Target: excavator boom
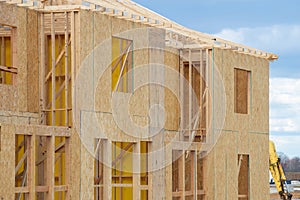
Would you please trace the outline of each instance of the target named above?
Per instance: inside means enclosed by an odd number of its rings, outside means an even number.
[[[269,168],[277,189],[282,200],[292,200],[292,195],[288,190],[285,174],[281,164],[275,148],[275,144],[271,141],[269,141]]]

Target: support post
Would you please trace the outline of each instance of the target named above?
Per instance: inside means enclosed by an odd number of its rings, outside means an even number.
[[[65,184],[67,187],[68,188],[65,194],[65,200],[70,200],[70,178],[71,166],[71,162],[70,155],[71,157],[70,148],[70,139],[71,138],[67,137],[65,139]]]
[[[56,61],[55,56],[55,32],[54,25],[55,17],[53,12],[51,12],[51,46],[52,64],[52,91],[51,89],[52,95],[52,104],[51,108],[52,118],[52,125],[55,125],[55,111],[56,107],[55,103],[56,101],[55,97],[56,89],[56,83],[55,62]]]
[[[192,135],[191,128],[192,130],[192,62],[191,55],[192,53],[190,48],[189,51],[189,98],[188,96],[189,100],[189,120],[188,125],[189,123],[188,128],[189,126],[188,130],[190,131],[188,131],[189,135],[189,141],[192,141],[193,140]]]
[[[180,136],[180,140],[182,141],[184,137],[184,133],[183,129],[185,129],[186,128],[182,125],[186,125],[184,123],[185,119],[184,121],[184,111],[185,113],[184,106],[184,74],[183,57],[183,50],[180,50],[180,75],[179,79],[180,83],[180,103],[183,105],[180,105],[181,113],[180,111],[181,115],[180,123],[181,125],[181,131],[182,129]]]
[[[103,199],[112,199],[112,164],[111,166],[112,160],[112,142],[108,140],[106,140],[105,139],[103,151],[104,149],[104,155],[107,155],[103,157],[104,161],[104,171],[103,176],[104,174],[103,181]]]
[[[69,89],[69,65],[68,59],[69,61],[68,45],[69,39],[68,34],[68,12],[65,12],[65,110],[65,125],[68,126],[69,126],[69,116],[68,112],[69,102],[68,103],[69,99],[68,97]]]
[[[53,136],[48,136],[47,139],[47,168],[46,177],[48,189],[48,193],[46,193],[46,200],[53,200],[54,198],[54,178],[55,154],[55,137]]]
[[[35,160],[35,140],[34,136],[26,136],[27,138],[26,143],[28,144],[26,145],[28,149],[27,163],[28,167],[27,165],[28,172],[27,170],[28,175],[27,177],[28,181],[29,193],[29,199],[35,199],[35,180],[36,182],[35,175],[35,165],[36,167]]]
[[[142,197],[139,196],[141,195],[140,184],[141,176],[140,178],[141,170],[141,166],[140,168],[141,163],[140,158],[140,142],[138,142],[134,144],[133,149],[133,157],[132,161],[133,167],[133,200],[138,200]]]
[[[40,41],[41,39],[40,46],[40,73],[40,94],[41,104],[42,111],[40,124],[46,124],[45,110],[46,100],[46,95],[45,76],[45,42],[44,23],[44,15],[45,14],[41,13],[40,18]]]

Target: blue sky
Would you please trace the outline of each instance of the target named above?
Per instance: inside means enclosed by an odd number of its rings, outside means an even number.
[[[180,24],[198,31],[213,34],[226,39],[278,54],[280,59],[270,64],[270,137],[276,144],[277,150],[283,152],[291,157],[296,156],[300,156],[300,11],[300,5],[298,0],[289,0],[285,1],[271,0],[195,0],[184,1],[180,0],[133,0],[136,2]]]

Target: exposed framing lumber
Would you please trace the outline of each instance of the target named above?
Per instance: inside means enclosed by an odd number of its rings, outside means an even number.
[[[179,54],[180,62],[180,67],[179,65],[180,71],[180,75],[179,79],[180,83],[180,101],[182,105],[181,106],[181,117],[180,122],[181,126],[181,130],[185,129],[187,127],[184,127],[185,118],[184,111],[184,107],[183,107],[185,102],[184,101],[184,72],[183,55],[183,50],[180,50]],[[180,139],[183,140],[184,135],[184,131],[182,131],[180,135]]]
[[[55,51],[55,28],[54,26],[55,16],[53,12],[51,14],[51,46],[52,64],[52,86],[51,84],[52,99],[51,103],[52,117],[51,122],[52,120],[52,125],[56,124],[55,123],[55,118],[56,100],[55,96],[56,92],[56,87],[55,72],[56,68]]]
[[[209,117],[210,109],[209,111],[210,105],[208,92],[204,92],[205,96],[205,104],[202,104],[206,106],[205,111],[206,122],[205,126],[206,134],[206,139],[208,135],[210,130],[209,127]],[[209,75],[209,69],[210,71],[209,62],[209,51],[210,50],[206,49],[206,65],[205,69],[206,67],[205,73],[206,71],[205,75],[206,89],[205,91],[210,88]],[[208,136],[211,137],[211,135]],[[210,140],[209,142],[211,142]]]
[[[15,74],[19,73],[17,72],[17,68],[13,67],[5,66],[0,65],[0,71],[6,72],[14,74]]]
[[[130,44],[127,45],[121,53],[120,55],[117,59],[115,63],[112,67],[112,71],[116,70],[114,69],[119,65],[123,58],[123,56],[126,52],[127,54],[128,49],[131,47],[132,43],[131,41]]]
[[[11,45],[11,51],[12,55],[11,56],[11,61],[13,67],[14,65],[15,69],[17,65],[18,67],[17,54],[17,30],[16,28],[12,28]],[[16,77],[15,73],[13,73],[12,77],[13,81],[12,79],[12,84],[15,84],[16,82]]]
[[[112,161],[112,166],[115,166],[118,161],[123,157],[123,154],[124,156],[131,147],[131,145],[132,147],[134,143],[130,143],[123,149],[121,149],[121,151],[119,155]]]
[[[1,60],[0,65],[4,66],[5,64],[5,42],[4,37],[1,37],[1,56],[0,54],[1,58],[0,56]],[[2,77],[1,83],[5,83],[5,71],[2,71],[1,74],[1,79]]]
[[[55,62],[55,68],[56,68],[62,59],[65,54],[66,57],[66,53],[68,50],[68,48],[66,47],[62,49]],[[52,71],[49,71],[45,79],[44,83],[46,83],[48,81],[52,74]],[[71,43],[71,39],[69,40],[68,41],[66,45],[69,46]]]
[[[189,76],[189,88],[188,92],[189,106],[188,114],[189,120],[188,122],[189,126],[188,124],[189,129],[188,134],[189,132],[189,141],[192,141],[193,140],[192,135],[191,128],[192,130],[192,88],[193,90],[192,85],[192,68],[193,70],[192,63],[192,53],[190,48],[188,51],[189,59],[188,57],[189,61],[189,70],[188,68]]]
[[[140,152],[141,148],[140,146],[140,142],[133,144],[133,160],[132,158],[133,164],[132,162],[133,168],[133,200],[139,200],[140,198],[141,192],[140,188],[141,182],[141,163]]]
[[[69,103],[69,61],[68,63],[69,58],[69,54],[68,50],[69,44],[69,34],[68,29],[69,31],[68,24],[68,14],[69,13],[65,12],[65,109],[66,107],[65,114],[65,125],[68,126],[69,126],[69,115],[68,111]]]
[[[35,197],[35,184],[36,186],[35,180],[36,182],[35,175],[35,140],[36,139],[31,136],[25,136],[27,137],[26,141],[27,145],[26,144],[28,153],[27,160],[27,168],[28,170],[27,183],[29,190],[29,199],[34,199]]]
[[[123,73],[123,71],[124,71],[128,56],[130,51],[131,46],[131,42],[130,45],[127,46],[129,46],[126,52],[126,55],[123,63],[122,64],[122,65],[118,79],[117,83],[114,89],[115,92],[118,88],[120,84]],[[124,55],[120,56],[123,57],[123,56]]]
[[[54,152],[55,144],[55,137],[53,136],[48,136],[47,139],[47,163],[46,178],[46,182],[48,186],[48,193],[46,193],[46,198],[47,200],[51,200],[54,199],[54,176],[55,156]]]
[[[17,174],[17,173],[24,162],[27,157],[28,153],[28,150],[26,150],[24,154],[22,156],[20,160],[16,166],[15,169],[15,174]]]
[[[104,163],[108,163],[105,165],[104,164],[103,174],[104,172],[103,191],[103,199],[112,199],[112,164],[111,166],[112,160],[112,144],[110,141],[106,140],[105,140],[104,144],[105,154],[107,156],[104,156]]]
[[[42,105],[41,104],[41,109],[44,110],[45,110],[46,100],[46,94],[45,75],[45,57],[46,59],[45,52],[45,42],[44,23],[44,13],[41,13],[40,16],[40,41],[41,39],[40,46],[40,58],[41,56],[40,63],[40,97]],[[41,124],[45,124],[46,122],[46,117],[45,113],[42,112],[41,120]]]
[[[60,97],[63,91],[63,90],[66,86],[66,82],[69,82],[71,78],[69,75],[68,79],[65,79],[63,83],[62,83],[57,91],[57,92],[54,93],[55,95],[54,94],[55,98],[54,97],[55,101],[58,97]],[[51,108],[51,102],[48,103],[46,108],[49,109]],[[66,109],[62,109],[64,110],[68,110],[68,107],[64,108]],[[52,110],[56,111],[54,110],[60,110],[58,109],[51,109],[52,112]],[[46,110],[47,109],[43,110],[46,111]]]

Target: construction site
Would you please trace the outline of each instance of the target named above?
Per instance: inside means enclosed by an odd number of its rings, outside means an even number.
[[[70,2],[62,0],[0,0],[0,200],[68,200],[120,200],[158,199],[187,200],[265,200],[270,199],[269,176],[269,63],[277,59],[277,55],[222,39],[186,28],[148,9],[129,0],[77,0]]]

